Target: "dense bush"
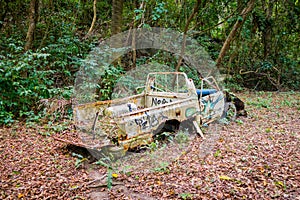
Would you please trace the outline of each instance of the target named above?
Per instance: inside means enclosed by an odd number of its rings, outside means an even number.
[[[37,111],[38,103],[40,99],[56,97],[57,98],[70,98],[72,93],[72,87],[74,80],[74,75],[81,65],[81,60],[90,48],[89,42],[81,42],[78,38],[71,34],[65,34],[54,43],[37,50],[24,52],[24,42],[14,35],[10,37],[6,37],[2,34],[0,38],[1,48],[0,55],[1,59],[0,66],[0,92],[1,96],[0,103],[0,124],[7,124],[13,122],[13,119],[20,117],[26,117],[33,120],[39,118]]]

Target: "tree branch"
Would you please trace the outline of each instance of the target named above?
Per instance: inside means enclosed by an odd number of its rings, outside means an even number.
[[[183,39],[182,44],[180,57],[179,57],[177,65],[175,71],[179,71],[179,69],[182,63],[183,56],[185,51],[186,41],[186,35],[190,24],[193,18],[198,11],[199,9],[200,3],[201,5],[201,0],[197,0],[197,1],[195,5],[192,13],[189,17],[185,26],[183,34]]]
[[[218,57],[216,61],[216,65],[219,69],[221,62],[230,46],[231,41],[233,40],[235,36],[238,29],[242,26],[245,21],[248,14],[253,10],[255,2],[255,0],[250,0],[245,8],[244,8],[240,14],[240,15],[242,19],[238,19],[234,25],[230,33],[225,41]]]
[[[93,5],[93,10],[94,14],[91,26],[87,34],[88,35],[90,35],[92,33],[96,20],[97,16],[97,12],[96,8],[97,0],[94,0]]]

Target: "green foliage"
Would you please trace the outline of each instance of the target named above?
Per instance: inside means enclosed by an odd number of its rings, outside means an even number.
[[[106,157],[100,159],[94,164],[100,165],[107,168],[107,188],[110,189],[112,188],[113,180],[113,173],[112,173],[114,169],[111,162],[110,158]]]
[[[160,162],[158,167],[155,167],[154,170],[156,172],[165,172],[169,173],[169,168],[168,170],[169,163],[167,162]]]
[[[107,162],[102,159],[100,159],[94,163],[97,165],[99,165],[104,167],[111,168],[111,165],[106,163]]]
[[[166,15],[168,12],[167,3],[163,1],[159,1],[147,0],[146,3],[148,4],[147,6],[142,8],[140,7],[133,10],[134,15],[135,15],[134,19],[136,24],[145,28],[147,28],[154,27],[165,23],[167,22],[163,20],[166,19]],[[132,11],[131,11],[127,14],[132,15]]]
[[[174,133],[170,132],[162,132],[164,133],[160,133],[154,136],[155,142],[163,141],[172,142],[174,138]]]
[[[207,35],[204,35],[197,37],[197,40],[200,45],[207,51],[213,60],[216,60],[219,54],[219,52],[222,46],[219,39],[217,38],[212,38]]]
[[[241,76],[240,82],[246,87],[258,90],[282,90],[287,88],[296,90],[300,90],[299,69],[300,63],[296,52],[299,52],[299,46],[297,43],[295,38],[299,38],[299,21],[295,22],[295,18],[300,16],[299,7],[295,6],[292,2],[288,3],[281,2],[275,5],[269,3],[265,4],[258,2],[251,16],[246,20],[242,29],[238,40],[234,43],[234,47],[228,55],[234,55],[229,58],[231,66],[228,70],[234,76]]]
[[[122,167],[121,172],[121,173],[126,175],[129,176],[130,176],[132,172],[132,168],[134,168],[134,166],[130,165],[126,165]]]
[[[178,195],[180,196],[180,198],[184,200],[193,199],[193,195],[189,193],[182,193]]]
[[[148,146],[148,148],[149,148],[151,152],[155,151],[159,148],[159,144],[158,141],[153,141],[155,142],[151,142]]]
[[[180,144],[187,143],[189,141],[189,137],[187,132],[186,134],[184,131],[179,131],[175,136],[174,140],[178,143]]]
[[[102,100],[107,100],[112,98],[112,96],[113,90],[115,85],[121,77],[124,72],[123,68],[119,67],[114,67],[112,64],[110,67],[106,68],[105,72],[101,77],[99,85],[100,90],[99,93],[99,99]]]
[[[241,91],[245,90],[244,89],[243,86],[244,85],[239,82],[242,80],[242,77],[238,75],[237,75],[233,77],[229,77],[225,79],[224,83],[224,87],[230,91],[236,92]]]
[[[75,166],[76,169],[82,166],[84,162],[88,160],[88,159],[83,157],[81,154],[77,154],[73,152],[72,155],[74,157],[76,157]]]
[[[28,27],[28,9],[30,5],[30,0],[12,2],[2,1],[0,15],[0,95],[0,124],[10,124],[21,117],[31,121],[37,121],[43,116],[43,112],[38,112],[38,100],[51,98],[66,99],[72,96],[75,75],[80,66],[87,67],[82,65],[82,61],[94,45],[92,39],[102,40],[110,34],[109,25],[111,13],[111,4],[107,1],[97,1],[97,19],[94,38],[88,39],[84,37],[90,26],[93,15],[92,10],[93,6],[92,1],[40,1],[39,17],[35,33],[33,49],[24,53],[25,38]],[[247,18],[242,27],[237,33],[223,61],[221,72],[230,75],[225,86],[239,92],[244,87],[260,90],[264,89],[269,90],[300,89],[299,30],[300,25],[298,20],[300,15],[299,2],[287,1],[282,1],[275,4],[268,2],[257,2],[253,11]],[[188,34],[199,42],[209,54],[213,60],[217,58],[224,42],[236,21],[241,19],[240,13],[248,1],[220,1],[201,2],[199,10],[190,23]],[[144,27],[157,26],[183,31],[187,21],[195,5],[196,0],[180,1],[169,0],[163,1],[146,0],[133,2],[125,0],[123,8],[123,30],[127,30],[129,24],[134,23],[134,27]],[[123,78],[124,70],[119,66],[111,66],[107,64],[103,73],[94,73],[95,77],[100,78],[100,82],[85,87],[97,88],[97,94],[91,98],[102,100],[111,99],[114,86]],[[173,70],[178,62],[176,56],[158,50],[149,60],[137,53],[137,64],[152,62],[167,65]],[[123,82],[126,89],[133,91],[137,86],[133,79],[129,78]],[[188,76],[195,80],[196,85],[200,84],[196,73],[182,66],[181,70],[187,72]],[[123,66],[127,66],[129,62],[124,61]]]
[[[272,103],[272,98],[268,97],[270,98],[263,98],[259,97],[253,101],[251,101],[247,102],[247,104],[255,106],[259,108],[270,108]]]
[[[61,133],[63,131],[68,129],[70,125],[70,123],[68,121],[64,122],[53,123],[52,121],[48,121],[48,123],[44,125],[45,131],[43,131],[41,132],[42,136],[44,134],[47,136],[49,136],[55,133]]]
[[[109,167],[107,170],[108,170],[107,177],[107,188],[110,190],[112,187],[113,179],[112,175],[112,171]]]
[[[213,155],[216,159],[217,158],[221,156],[221,150],[219,149],[217,150],[216,151]]]
[[[163,17],[163,15],[167,14],[168,10],[165,7],[165,2],[158,2],[152,11],[151,15],[152,13],[151,17],[153,21],[156,21]]]
[[[71,35],[66,35],[58,39],[56,44],[49,44],[49,45],[40,49],[23,53],[23,49],[24,43],[12,36],[7,38],[3,35],[0,36],[0,41],[5,48],[1,49],[0,54],[1,59],[0,66],[0,92],[2,96],[0,100],[0,124],[8,124],[18,117],[25,117],[32,120],[38,120],[37,110],[38,102],[41,99],[56,97],[69,99],[72,94],[72,87],[68,87],[74,82],[74,73],[79,67],[81,63],[81,58],[85,53],[89,46],[81,42],[75,37]]]
[[[57,91],[49,89],[46,87],[54,83],[46,77],[52,75],[52,71],[50,70],[45,71],[41,72],[37,70],[40,66],[41,62],[45,62],[47,55],[40,53],[34,53],[30,51],[20,55],[12,55],[18,51],[18,50],[23,48],[13,43],[9,43],[8,46],[13,47],[12,52],[2,56],[6,58],[0,63],[1,67],[0,91],[4,97],[1,100],[1,116],[9,116],[12,118],[15,116],[25,116],[29,117],[35,115],[31,111],[33,106],[39,98],[48,98],[52,93]],[[6,123],[5,118],[1,118],[0,123]]]

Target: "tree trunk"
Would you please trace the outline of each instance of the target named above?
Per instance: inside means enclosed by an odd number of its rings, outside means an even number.
[[[93,6],[93,10],[94,14],[91,26],[87,34],[88,35],[90,35],[92,33],[96,20],[97,16],[97,12],[96,8],[97,0],[94,0]]]
[[[33,43],[34,39],[34,35],[36,27],[36,25],[38,17],[38,12],[39,0],[31,0],[30,4],[29,21],[29,25],[27,34],[26,39],[26,43],[24,48],[25,50],[26,51],[32,48]]]
[[[264,24],[265,26],[262,32],[262,40],[264,47],[264,59],[265,59],[269,56],[271,48],[272,48],[271,42],[272,32],[272,20],[273,8],[274,2],[270,1],[272,2],[265,2],[267,3],[266,7],[268,7],[264,10],[266,10],[266,16]]]
[[[3,0],[4,1],[0,1],[1,5],[0,3],[0,9],[3,11],[0,11],[0,30],[2,29],[5,18],[8,10],[8,5],[7,7],[8,3],[7,2]]]
[[[131,65],[130,69],[135,69],[136,67],[137,54],[136,47],[136,15],[135,13],[134,18],[132,24],[132,43],[131,41],[132,49],[132,67]],[[138,1],[136,0],[135,1],[136,8],[138,8],[142,10],[146,9],[145,8],[145,4],[146,5],[144,1],[142,1],[140,5],[138,5]],[[139,26],[138,27],[143,25],[144,21],[144,15],[140,18],[141,22]]]
[[[123,4],[123,0],[112,0],[112,16],[111,31],[113,35],[116,34],[120,33],[122,29],[122,18]]]
[[[223,58],[224,58],[225,55],[230,46],[231,41],[233,40],[239,28],[242,27],[243,23],[244,23],[247,16],[253,9],[255,4],[255,0],[250,0],[247,5],[242,11],[240,14],[240,17],[243,19],[238,19],[234,25],[230,33],[225,41],[218,57],[216,61],[216,66],[219,68]]]
[[[112,35],[114,35],[120,33],[122,29],[122,18],[123,4],[123,0],[112,0],[112,18],[111,29]],[[121,38],[116,38],[113,43],[112,46],[112,47],[117,49],[118,48],[122,47],[122,43]],[[121,59],[117,58],[119,55],[117,51],[112,55],[115,61],[113,62],[115,66],[116,64],[121,65]]]
[[[185,51],[186,40],[186,36],[189,26],[189,25],[191,22],[196,13],[198,12],[200,4],[201,4],[201,0],[197,0],[196,4],[195,5],[192,13],[187,20],[184,30],[184,32],[181,50],[181,54],[178,60],[178,61],[175,71],[179,71],[179,69],[182,63],[183,56]]]

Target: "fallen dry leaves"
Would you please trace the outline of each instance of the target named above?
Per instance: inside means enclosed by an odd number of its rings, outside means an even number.
[[[146,171],[142,167],[132,170],[129,165],[127,171],[113,170],[112,177],[114,183],[111,190],[101,186],[93,189],[91,194],[85,184],[91,180],[96,171],[101,178],[107,173],[106,167],[80,168],[76,169],[74,164],[76,160],[65,148],[64,144],[54,140],[50,137],[40,135],[35,129],[26,129],[21,125],[17,128],[2,128],[0,138],[1,163],[0,168],[1,173],[0,192],[0,197],[10,199],[73,199],[77,198],[90,199],[215,199],[300,199],[300,93],[245,93],[237,95],[245,100],[248,113],[248,118],[240,118],[234,123],[221,127],[219,135],[212,132],[207,133],[205,139],[197,137],[190,143],[189,150],[173,161],[167,161],[167,166]],[[138,163],[130,163],[135,167]]]
[[[38,133],[37,129],[30,128],[26,129],[24,125],[16,126],[16,125],[12,128],[1,128],[0,139],[1,164],[0,165],[1,176],[0,187],[0,199],[72,199],[76,197],[86,197],[86,188],[83,184],[88,181],[88,177],[87,172],[83,169],[75,169],[75,165],[74,165],[76,158],[72,157],[63,144],[54,140],[50,137],[45,137]]]
[[[300,94],[280,93],[246,93],[237,95],[243,98],[247,102],[248,118],[239,118],[237,122],[223,127],[218,135],[211,133],[206,135],[206,139],[198,138],[191,143],[191,151],[177,160],[169,164],[168,170],[154,173],[146,173],[142,170],[133,172],[124,178],[125,184],[131,191],[141,193],[159,199],[275,199],[300,199]],[[118,193],[118,188],[111,190],[111,198],[116,199],[124,198],[122,193]],[[211,145],[209,151],[205,151],[206,142]],[[213,142],[210,138],[214,138]]]

